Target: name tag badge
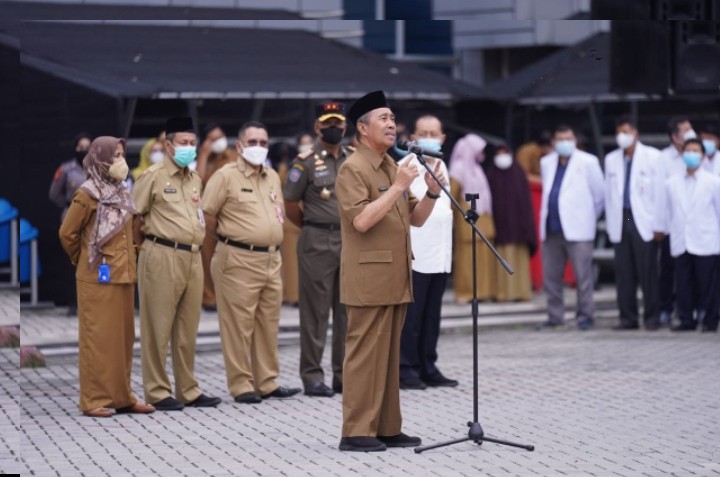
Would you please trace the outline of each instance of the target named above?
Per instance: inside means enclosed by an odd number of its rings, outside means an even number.
[[[389,186],[382,186],[378,188],[379,193],[380,192],[384,192],[388,190],[389,190]]]
[[[106,260],[103,256],[103,263],[99,265],[98,270],[98,283],[109,283],[111,275],[110,270],[110,265],[106,264]]]
[[[174,188],[165,188],[163,192],[166,193],[173,193],[171,194],[177,193],[177,190]]]
[[[241,188],[241,192],[250,193],[254,192],[253,191],[253,189],[243,188]]]
[[[198,216],[200,224],[204,227],[205,227],[206,223],[204,218],[204,214],[201,208],[198,208],[197,211]]]

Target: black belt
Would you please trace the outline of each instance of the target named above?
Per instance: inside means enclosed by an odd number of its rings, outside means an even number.
[[[252,251],[261,252],[274,252],[278,250],[280,246],[258,246],[246,244],[241,242],[235,241],[223,236],[218,234],[218,240],[226,244],[234,247]]]
[[[146,239],[150,240],[155,243],[169,247],[186,251],[195,252],[199,252],[203,246],[199,245],[191,245],[179,243],[168,240],[151,235],[146,235]]]
[[[324,223],[320,223],[308,221],[304,221],[304,225],[305,225],[326,230],[334,231],[335,230],[340,230],[340,224]]]

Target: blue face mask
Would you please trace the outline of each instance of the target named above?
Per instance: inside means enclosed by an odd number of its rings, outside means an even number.
[[[702,158],[702,154],[698,152],[690,151],[684,151],[683,154],[683,158],[685,165],[689,168],[694,169],[700,166]]]
[[[555,149],[558,154],[563,157],[568,157],[572,155],[575,150],[576,146],[575,141],[571,140],[560,140],[555,143]]]
[[[195,160],[196,156],[196,148],[193,146],[175,146],[175,153],[173,157],[174,161],[178,166],[182,167],[186,167]]]
[[[440,139],[436,138],[420,138],[417,142],[418,147],[429,151],[440,152],[441,148],[441,144]]]
[[[716,152],[717,148],[715,141],[707,139],[705,139],[702,141],[705,148],[706,154],[707,156],[711,156]]]
[[[401,157],[403,157],[409,154],[409,151],[405,150],[402,149],[397,146],[397,144],[393,146],[396,153]]]

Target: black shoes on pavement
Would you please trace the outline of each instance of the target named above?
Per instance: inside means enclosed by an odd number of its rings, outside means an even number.
[[[442,373],[437,373],[439,374],[429,377],[423,379],[424,383],[429,387],[456,387],[460,383],[456,380],[445,377]]]
[[[360,452],[379,452],[384,451],[388,448],[416,447],[422,444],[421,438],[409,436],[403,433],[392,436],[376,436],[378,437],[366,436],[344,437],[340,440],[339,450],[343,451]]]
[[[162,400],[152,404],[157,411],[180,411],[184,409],[185,405],[181,402],[177,400],[170,396]]]
[[[287,388],[282,386],[278,386],[275,390],[267,394],[261,396],[262,399],[267,399],[271,398],[280,399],[284,399],[289,398],[301,392],[303,390],[299,388]]]
[[[192,407],[215,407],[221,403],[221,399],[218,397],[214,397],[208,396],[202,393],[198,398],[186,404],[187,406]]]
[[[247,404],[253,404],[262,403],[262,398],[256,393],[252,391],[246,392],[235,396],[234,400],[236,403]]]
[[[335,395],[335,391],[323,383],[319,382],[311,385],[305,388],[304,394],[309,396],[320,397],[331,397]]]
[[[427,384],[417,377],[410,377],[406,378],[400,378],[400,389],[411,390],[423,390],[427,388]]]

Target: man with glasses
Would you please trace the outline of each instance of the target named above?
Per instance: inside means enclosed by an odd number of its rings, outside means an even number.
[[[226,165],[210,178],[203,199],[203,207],[210,232],[218,236],[218,244],[211,262],[211,272],[216,291],[222,345],[226,369],[228,389],[236,402],[246,404],[256,404],[267,398],[288,398],[300,392],[299,388],[285,388],[276,383],[279,370],[277,342],[282,293],[280,245],[283,237],[284,208],[280,178],[274,170],[264,166],[268,151],[269,139],[265,126],[257,122],[249,122],[241,127],[236,145],[240,158],[234,163]]]

